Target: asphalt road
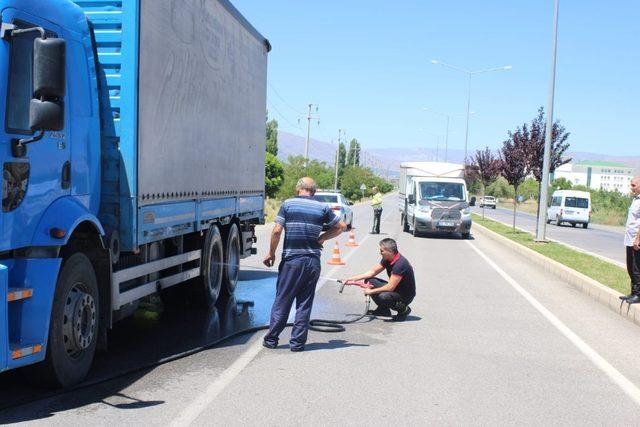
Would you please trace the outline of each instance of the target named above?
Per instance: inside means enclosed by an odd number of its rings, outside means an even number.
[[[607,259],[625,268],[625,250],[623,245],[624,233],[624,228],[590,223],[586,230],[580,226],[573,227],[567,223],[558,226],[554,222],[547,224],[546,231],[547,238],[566,244]],[[513,210],[498,207],[494,210],[485,208],[485,216],[511,225],[513,221]],[[536,216],[528,213],[516,212],[516,226],[535,234],[536,226]],[[472,209],[477,214],[482,214],[482,208],[477,206]]]
[[[634,425],[640,415],[640,365],[637,361],[640,331],[636,325],[493,242],[478,236],[470,241],[447,237],[415,238],[401,231],[395,196],[385,200],[381,236],[367,234],[372,219],[368,206],[356,206],[356,237],[361,246],[346,248],[347,233],[339,239],[346,266],[336,267],[325,264],[332,252],[324,250],[323,277],[344,277],[367,269],[379,261],[377,240],[385,236],[397,239],[401,252],[414,264],[419,291],[410,318],[401,324],[374,319],[350,325],[345,333],[329,334],[311,332],[306,352],[292,354],[285,343],[273,351],[261,348],[261,333],[232,340],[224,346],[88,389],[47,399],[0,413],[2,422],[27,422],[39,425],[336,425],[427,425],[431,424],[512,425]],[[336,282],[320,280],[313,317],[341,317],[362,312],[364,299],[360,290],[351,287],[338,295]],[[272,289],[273,275],[263,272],[261,278],[244,282],[243,301]],[[269,312],[267,298],[256,298],[255,305],[233,315],[259,318]],[[269,227],[260,229],[259,254],[244,264],[258,266],[266,251]],[[281,342],[286,343],[289,332],[285,330]]]

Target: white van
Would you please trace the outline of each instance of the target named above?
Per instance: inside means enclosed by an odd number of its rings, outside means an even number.
[[[574,227],[578,224],[582,224],[583,228],[587,228],[591,217],[591,201],[590,192],[569,190],[556,190],[553,194],[550,206],[547,215],[547,224],[554,220],[558,227],[563,223],[569,223]]]

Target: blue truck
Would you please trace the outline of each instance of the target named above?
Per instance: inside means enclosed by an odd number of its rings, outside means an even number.
[[[3,174],[2,212],[0,218],[0,372],[25,366],[44,384],[65,387],[82,381],[90,369],[96,349],[106,348],[109,329],[118,321],[134,313],[141,298],[159,294],[168,305],[186,295],[204,306],[213,306],[222,292],[233,293],[238,279],[240,259],[255,253],[255,225],[264,222],[264,170],[267,60],[270,44],[227,0],[0,0],[2,18],[0,48],[0,114],[4,119],[0,140]]]

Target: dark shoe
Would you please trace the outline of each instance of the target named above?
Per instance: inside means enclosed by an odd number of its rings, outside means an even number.
[[[632,292],[631,294],[622,296],[618,296],[620,297],[618,298],[622,300],[625,301],[630,298],[634,295]]]
[[[640,296],[638,295],[633,295],[626,299],[626,300],[628,304],[632,304],[640,302]]]
[[[394,316],[393,315],[393,320],[396,321],[405,321],[412,310],[411,309],[409,306],[406,306],[405,310],[401,312],[398,312],[398,314]]]
[[[368,310],[367,314],[369,315],[376,316],[387,317],[391,317],[392,314],[390,309],[388,308],[378,307],[374,310]]]
[[[262,342],[263,347],[271,349],[273,349],[277,348],[277,342],[275,343],[269,342],[265,340],[263,340],[263,344]]]

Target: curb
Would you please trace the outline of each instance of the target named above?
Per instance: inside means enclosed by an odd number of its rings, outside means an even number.
[[[556,276],[604,305],[608,306],[611,310],[640,326],[640,308],[635,304],[621,308],[619,298],[622,294],[585,275],[562,264],[515,242],[475,222],[473,226],[474,231],[506,246],[541,267],[546,271]]]

